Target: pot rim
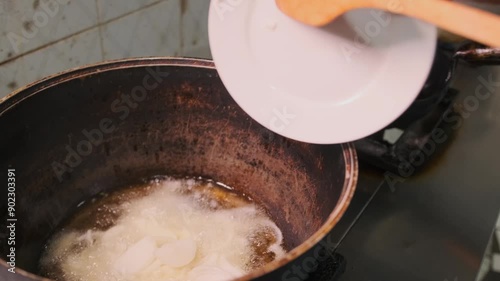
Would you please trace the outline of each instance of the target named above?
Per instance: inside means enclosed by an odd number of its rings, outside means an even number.
[[[71,80],[78,79],[104,72],[128,68],[162,66],[173,66],[203,68],[217,70],[212,60],[180,57],[145,57],[143,58],[136,58],[113,60],[106,61],[70,69],[47,77],[34,82],[18,89],[6,96],[0,99],[0,117],[12,107],[26,99],[46,89]],[[318,244],[334,227],[339,221],[344,214],[350,203],[354,194],[356,188],[358,177],[358,161],[356,151],[352,143],[345,143],[341,145],[345,162],[345,176],[344,183],[340,197],[335,207],[324,224],[312,235],[305,241],[290,251],[282,258],[269,263],[257,270],[251,272],[232,281],[246,281],[261,277],[279,268],[296,259]],[[35,281],[53,281],[51,280],[34,274],[16,267],[16,274],[29,278]],[[10,268],[4,258],[0,258],[0,266],[6,268]]]

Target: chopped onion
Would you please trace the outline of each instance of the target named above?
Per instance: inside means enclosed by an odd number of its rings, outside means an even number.
[[[119,257],[114,264],[114,269],[124,275],[133,274],[137,273],[152,263],[154,259],[154,254],[157,248],[156,246],[156,242],[153,238],[148,236],[139,241],[127,249],[127,251]]]
[[[197,247],[196,242],[190,239],[180,240],[170,243],[164,245],[156,251],[156,256],[163,264],[168,266],[177,268],[182,267],[187,265],[193,261],[196,255]]]

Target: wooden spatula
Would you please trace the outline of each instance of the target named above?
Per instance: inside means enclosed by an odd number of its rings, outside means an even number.
[[[337,17],[346,12],[354,9],[363,8],[372,8],[384,10],[420,19],[433,24],[443,29],[456,34],[486,45],[494,47],[500,47],[500,16],[461,4],[443,0],[276,0],[278,7],[287,15],[299,21],[309,25],[318,26],[322,26],[327,24]]]

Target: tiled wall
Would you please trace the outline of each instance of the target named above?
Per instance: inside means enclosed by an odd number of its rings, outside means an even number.
[[[208,40],[207,23],[209,0],[0,0],[0,98],[20,87],[52,74],[83,65],[111,59],[146,56],[182,56],[210,58]],[[500,253],[493,255],[492,267],[500,272]],[[476,5],[487,10],[499,12],[499,7],[482,3]],[[500,221],[496,235],[500,246]],[[497,3],[499,0],[485,0],[476,2]],[[471,4],[471,0],[462,1]]]
[[[0,98],[16,89],[46,76],[79,66],[112,59],[146,56],[184,56],[210,58],[208,42],[207,22],[209,1],[205,0],[21,0],[0,0]]]

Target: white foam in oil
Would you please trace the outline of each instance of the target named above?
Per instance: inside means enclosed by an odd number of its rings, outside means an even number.
[[[43,274],[54,279],[64,281],[175,281],[179,280],[192,281],[215,281],[232,280],[283,256],[285,252],[282,246],[283,240],[281,232],[274,222],[256,205],[247,199],[229,190],[210,183],[191,180],[156,180],[144,188],[151,189],[148,194],[110,207],[113,214],[120,213],[113,224],[104,231],[94,227],[83,230],[70,227],[62,231],[48,244],[47,250],[41,260],[41,267]]]

